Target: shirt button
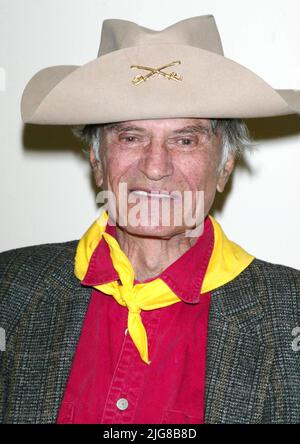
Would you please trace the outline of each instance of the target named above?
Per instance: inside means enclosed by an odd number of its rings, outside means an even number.
[[[127,399],[123,398],[121,398],[117,401],[116,405],[118,409],[122,411],[127,409],[128,407],[128,403]]]

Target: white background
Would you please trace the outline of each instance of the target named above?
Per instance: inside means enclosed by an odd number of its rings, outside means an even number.
[[[0,170],[1,210],[0,251],[32,244],[63,241],[79,238],[97,216],[96,195],[88,163],[82,154],[78,143],[70,134],[68,127],[53,127],[23,126],[20,116],[20,99],[24,86],[34,73],[47,66],[63,64],[84,64],[97,56],[102,20],[108,18],[117,18],[135,21],[144,26],[159,30],[185,18],[212,13],[216,18],[226,55],[256,72],[275,88],[300,88],[300,0],[191,0],[187,1],[171,0],[0,0],[0,132],[1,154]],[[251,128],[256,138],[257,150],[246,158],[246,164],[236,170],[225,199],[218,201],[214,214],[228,236],[255,256],[272,262],[286,264],[300,269],[300,244],[299,235],[300,217],[299,202],[300,180],[300,119],[296,116],[251,122]]]

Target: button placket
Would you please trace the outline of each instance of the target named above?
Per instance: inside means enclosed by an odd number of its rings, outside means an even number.
[[[135,346],[128,332],[124,336],[124,340],[118,363],[114,373],[104,410],[101,423],[111,424],[116,423],[121,424],[130,423],[133,421],[137,406],[137,401],[139,397],[141,388],[144,384],[145,372],[148,366],[141,361]],[[148,330],[149,328],[149,344],[153,344],[154,337],[157,332],[159,313],[151,313],[147,313],[148,319],[145,323]]]
[[[118,414],[123,415],[128,409],[128,407],[123,411],[118,408],[117,404],[120,399],[125,399],[124,386],[126,383],[129,365],[132,358],[131,345],[131,339],[129,335],[125,335],[117,366],[116,367],[108,394],[102,418],[101,423],[111,424],[115,422],[118,417]]]

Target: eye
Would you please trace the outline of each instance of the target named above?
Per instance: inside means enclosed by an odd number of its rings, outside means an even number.
[[[192,144],[193,142],[193,140],[189,138],[182,138],[180,141],[182,145],[183,145],[187,146]]]
[[[178,138],[176,142],[178,147],[185,149],[191,149],[196,147],[198,143],[198,142],[197,138],[188,136],[186,136],[184,137]]]
[[[137,142],[138,140],[138,138],[134,136],[122,136],[121,138],[120,136],[120,140],[123,142],[130,143]]]

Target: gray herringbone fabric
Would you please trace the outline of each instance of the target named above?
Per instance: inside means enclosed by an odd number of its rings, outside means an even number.
[[[300,272],[290,268],[271,264],[255,259],[252,264],[235,280],[213,292],[209,320],[205,408],[205,423],[300,423],[300,350],[292,346],[292,341],[296,339],[292,334],[293,329],[300,325]],[[0,326],[6,330],[6,351],[1,352],[0,373],[0,422],[5,423],[55,423],[62,399],[91,295],[91,289],[82,287],[73,272],[76,241],[59,244],[49,244],[13,250],[0,254]]]

